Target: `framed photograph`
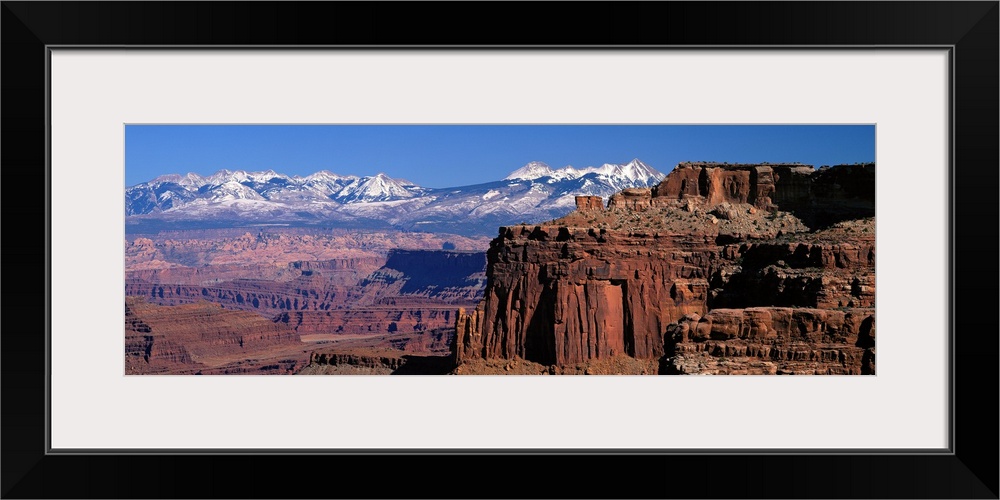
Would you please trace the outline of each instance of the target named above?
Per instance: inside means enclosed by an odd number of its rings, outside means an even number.
[[[37,293],[10,293],[4,348],[4,497],[408,496],[488,496],[887,497],[997,498],[997,441],[996,410],[997,334],[995,260],[981,255],[997,228],[998,3],[581,3],[580,16],[627,29],[615,45],[581,34],[551,45],[479,25],[458,27],[433,14],[460,9],[510,25],[562,26],[558,19],[519,4],[237,3],[144,3],[4,2],[4,152],[8,197],[9,257]],[[601,485],[553,472],[541,490],[524,491],[522,479],[484,477],[484,456],[537,477],[553,459],[586,474],[607,473]],[[388,491],[360,482],[291,480],[317,460],[349,478],[375,467],[397,479]],[[636,293],[646,275],[666,272],[675,287]],[[579,274],[579,290],[568,290],[544,273]],[[709,470],[739,471],[735,482],[704,477]],[[613,478],[649,469],[635,488]],[[221,475],[251,471],[253,482],[222,480]],[[499,236],[469,229],[475,224],[502,226]],[[549,253],[568,264],[529,266]],[[661,243],[684,233],[682,247]],[[670,265],[649,266],[655,252]]]

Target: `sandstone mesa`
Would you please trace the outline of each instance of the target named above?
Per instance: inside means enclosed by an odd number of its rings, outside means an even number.
[[[459,311],[452,353],[459,372],[473,373],[490,360],[522,360],[542,365],[569,366],[622,357],[660,361],[659,374],[875,374],[874,284],[875,250],[875,164],[844,165],[817,169],[802,164],[757,164],[681,163],[653,189],[626,189],[610,198],[606,209],[596,197],[579,197],[575,213],[544,224],[502,227],[488,250],[487,285],[483,300],[471,311]]]

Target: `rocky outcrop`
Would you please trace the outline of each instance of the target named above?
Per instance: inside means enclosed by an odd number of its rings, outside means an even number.
[[[427,355],[423,356],[407,354],[397,351],[389,351],[377,350],[353,350],[333,352],[315,352],[311,357],[309,364],[298,373],[304,375],[429,375],[444,374],[453,368],[450,359],[446,356]]]
[[[354,367],[361,367],[379,370],[393,371],[401,367],[405,362],[401,356],[392,356],[386,355],[380,356],[366,355],[350,353],[336,353],[314,352],[310,358],[310,365],[327,365],[331,366],[346,365]]]
[[[733,165],[702,163],[680,165],[653,189],[628,189],[612,196],[605,211],[585,210],[543,225],[503,227],[488,251],[487,286],[483,300],[473,309],[458,312],[453,356],[457,365],[473,366],[475,360],[520,360],[557,367],[594,363],[623,355],[638,359],[661,359],[663,373],[874,373],[874,218],[854,220],[874,209],[874,165],[845,166],[816,170],[801,164]],[[832,223],[812,232],[796,214]]]
[[[700,162],[680,163],[654,190],[653,195],[658,198],[678,199],[699,198],[703,199],[712,206],[725,202],[740,204],[746,203],[759,208],[768,209],[775,207],[776,199],[793,192],[800,192],[804,197],[809,195],[810,176],[815,172],[811,166],[799,164],[727,164]]]
[[[704,316],[688,315],[678,322],[668,326],[666,334],[666,355],[662,369],[667,374],[869,374],[874,373],[874,357],[868,354],[875,344],[874,309],[831,309],[765,307],[740,309],[714,309]]]
[[[875,216],[875,164],[841,165],[816,169],[809,165],[795,164],[729,164],[705,162],[686,162],[680,164],[658,185],[651,189],[649,205],[663,204],[663,200],[699,200],[709,207],[723,203],[744,204],[767,210],[781,209],[792,213],[812,228],[825,227],[841,221]],[[632,202],[640,206],[647,202]]]
[[[724,246],[722,251],[733,257],[740,265],[727,275],[721,272],[713,277],[717,291],[711,296],[712,307],[792,306],[823,308],[874,307],[875,278],[874,274],[875,258],[874,230],[870,234],[844,235],[842,240],[811,241],[783,242],[754,243]],[[827,234],[842,234],[836,230],[830,230]],[[793,240],[798,239],[786,237],[781,240]]]
[[[648,188],[628,188],[614,194],[609,198],[608,207],[610,209],[631,210],[635,211],[640,210],[644,210],[654,205],[654,201],[652,197],[652,190]]]
[[[604,209],[604,204],[602,198],[599,196],[575,196],[575,202],[576,210],[581,211],[600,211]]]

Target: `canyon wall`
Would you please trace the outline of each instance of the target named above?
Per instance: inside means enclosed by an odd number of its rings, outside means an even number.
[[[206,302],[176,306],[161,306],[150,303],[141,298],[127,298],[125,305],[125,374],[170,373],[175,374],[250,373],[292,373],[309,358],[302,354],[299,334],[283,325],[275,323],[254,313],[223,309],[219,305]]]
[[[565,366],[621,357],[661,360],[660,373],[784,373],[851,374],[874,373],[874,165],[847,165],[820,169],[798,164],[727,165],[714,163],[681,163],[653,189],[627,189],[610,197],[607,209],[596,209],[593,200],[577,198],[577,211],[566,217],[535,226],[503,227],[487,253],[487,286],[482,301],[474,308],[458,311],[453,356],[458,365],[474,360],[521,359],[544,365]]]
[[[460,313],[457,347],[458,360],[477,357],[521,358],[543,364],[568,364],[620,355],[645,358],[663,356],[663,333],[666,325],[688,313],[704,313],[715,245],[711,237],[694,238],[684,241],[652,235],[627,235],[554,226],[536,227],[516,226],[504,229],[504,234],[495,241],[489,252],[488,283],[484,298],[471,316]]]
[[[408,332],[454,326],[454,306],[472,306],[481,298],[485,282],[486,256],[481,252],[428,250],[392,250],[384,257],[365,257],[319,260],[295,260],[284,265],[250,264],[221,264],[198,267],[178,267],[127,270],[126,275],[125,296],[144,297],[149,302],[161,305],[191,304],[206,301],[224,305],[226,308],[253,311],[293,327],[299,334],[342,333],[347,334]]]

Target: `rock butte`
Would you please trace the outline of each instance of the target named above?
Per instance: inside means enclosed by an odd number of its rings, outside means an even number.
[[[458,373],[476,373],[475,367],[498,360],[517,360],[558,367],[623,358],[658,361],[660,374],[875,374],[874,276],[875,256],[875,164],[841,165],[817,169],[801,164],[725,164],[700,162],[679,164],[659,185],[648,189],[626,189],[612,196],[605,207],[597,197],[577,197],[577,211],[549,223],[501,227],[487,254],[487,286],[482,300],[473,310],[458,310],[452,354]]]

